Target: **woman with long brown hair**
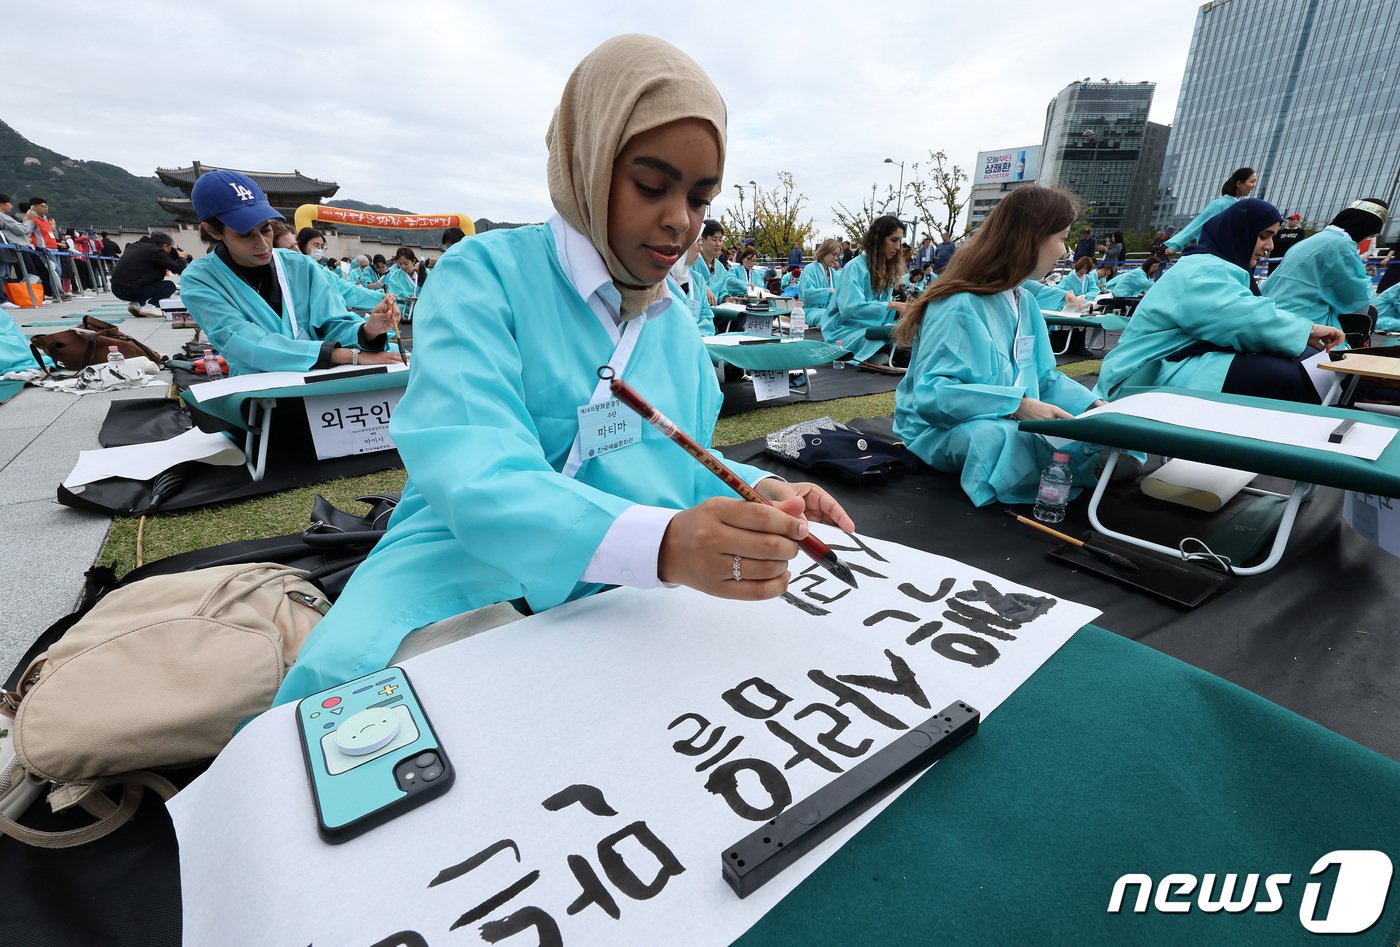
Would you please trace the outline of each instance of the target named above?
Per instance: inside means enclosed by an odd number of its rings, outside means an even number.
[[[975,504],[1033,502],[1040,472],[1050,462],[1053,449],[1042,436],[1019,431],[1018,419],[1066,418],[1099,403],[1090,391],[1056,370],[1045,322],[1023,281],[1041,277],[1055,265],[1076,212],[1073,200],[1061,192],[1030,184],[1011,193],[992,212],[975,235],[962,246],[942,274],[906,312],[895,329],[895,344],[912,347],[910,366],[896,393],[895,432],[916,455],[938,469],[961,474],[961,486]],[[1097,447],[1072,443],[1067,447],[1076,484],[1093,483]]]
[[[893,301],[893,291],[904,271],[901,254],[904,229],[902,222],[891,214],[874,219],[862,240],[862,253],[841,269],[822,328],[824,340],[842,345],[862,368],[886,374],[903,374],[903,369],[892,368],[889,363],[889,343],[866,339],[866,330],[887,324],[903,314],[909,304]]]

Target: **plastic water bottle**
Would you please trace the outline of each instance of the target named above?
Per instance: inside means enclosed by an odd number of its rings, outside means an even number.
[[[114,369],[119,371],[125,368],[125,358],[117,345],[109,346],[107,360],[108,365]]]
[[[214,354],[211,349],[207,348],[203,352],[203,362],[205,370],[206,378],[211,381],[220,379],[224,377],[224,373],[219,360]]]
[[[1057,523],[1063,520],[1072,484],[1072,476],[1069,466],[1070,458],[1067,453],[1055,452],[1050,465],[1042,472],[1034,512],[1035,519],[1048,523]]]
[[[799,298],[795,303],[789,315],[789,336],[796,338],[804,338],[806,326],[805,319],[805,312]]]

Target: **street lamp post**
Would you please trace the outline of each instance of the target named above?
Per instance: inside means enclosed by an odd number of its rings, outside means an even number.
[[[735,183],[733,186],[740,191],[738,220],[741,224],[745,217],[744,210],[745,202],[744,195],[745,189],[743,185]]]
[[[896,216],[902,220],[903,181],[905,164],[901,161],[897,162],[892,159],[887,157],[882,163],[899,165],[900,170],[899,189],[897,199],[897,203]]]
[[[753,188],[754,196],[751,206],[750,218],[749,237],[754,240],[756,245],[756,217],[758,193],[758,186],[755,180],[751,180],[747,183]]]

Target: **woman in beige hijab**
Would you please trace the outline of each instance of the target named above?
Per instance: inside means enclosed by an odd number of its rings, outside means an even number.
[[[659,39],[632,35],[610,39],[584,59],[570,76],[548,132],[550,193],[557,212],[545,225],[493,231],[462,241],[444,255],[418,301],[413,378],[393,417],[391,432],[410,476],[389,530],[313,634],[278,694],[280,703],[386,666],[405,634],[424,627],[480,630],[483,607],[511,601],[519,610],[540,611],[610,586],[685,585],[714,595],[751,601],[781,595],[810,518],[851,530],[855,526],[831,495],[811,483],[787,483],[746,465],[730,466],[777,506],[748,504],[633,412],[613,401],[597,370],[607,364],[689,434],[708,445],[722,396],[687,303],[666,290],[665,275],[697,237],[708,205],[721,188],[726,126],[725,106],[712,82],[686,54]]]

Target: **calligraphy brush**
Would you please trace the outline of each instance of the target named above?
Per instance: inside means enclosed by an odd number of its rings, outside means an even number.
[[[1131,560],[1115,552],[1072,537],[1032,519],[1020,515],[1011,510],[1003,510],[1006,515],[1021,523],[1044,532],[1074,546],[1081,548],[1086,552],[1118,568],[1130,571],[1139,571],[1139,566]]]
[[[635,389],[614,374],[610,366],[604,366],[599,369],[599,377],[609,382],[611,393],[683,449],[747,501],[772,506],[771,502],[756,491],[643,398]],[[812,532],[798,542],[799,548],[839,580],[854,588],[858,587],[853,570],[837,556],[833,550]]]

